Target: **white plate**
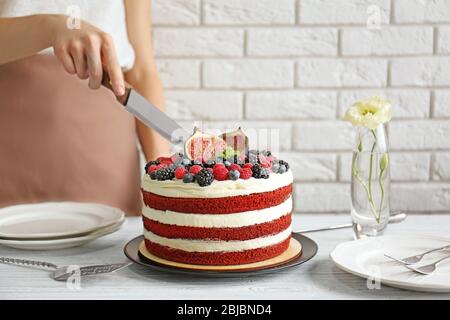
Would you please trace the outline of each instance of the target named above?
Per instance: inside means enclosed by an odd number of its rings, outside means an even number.
[[[406,268],[402,265],[383,256],[386,253],[395,257],[402,258],[421,253],[430,249],[439,247],[450,244],[450,238],[438,237],[422,235],[406,236],[386,236],[370,238],[347,242],[338,245],[330,255],[332,259],[338,267],[345,271],[364,278],[374,280],[379,279],[381,283],[390,286],[409,290],[429,292],[450,292],[450,259],[439,264],[436,271],[430,275],[420,275]],[[424,265],[433,262],[449,253],[449,251],[442,251],[433,253],[426,256],[418,265]]]
[[[64,237],[71,237],[85,235],[94,231],[116,224],[123,220],[125,216],[124,212],[119,209],[100,204],[68,202],[50,202],[46,203],[18,205],[0,209],[0,238],[14,240],[30,239],[37,240],[43,240],[47,238]]]
[[[69,248],[83,245],[98,238],[112,233],[120,229],[124,221],[124,220],[107,227],[101,229],[87,235],[76,237],[59,239],[51,240],[8,240],[0,239],[0,244],[5,246],[17,249],[28,250],[52,250]]]

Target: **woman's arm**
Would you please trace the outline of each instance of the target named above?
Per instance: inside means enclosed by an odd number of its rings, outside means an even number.
[[[58,18],[52,15],[32,15],[28,16],[15,18],[0,18],[0,42],[1,46],[0,55],[0,64],[6,63],[26,57],[30,56],[52,45],[52,37],[54,20]]]
[[[0,65],[30,56],[49,47],[53,47],[56,55],[68,73],[75,74],[82,79],[89,79],[89,87],[96,89],[100,87],[104,68],[109,74],[114,91],[118,95],[124,95],[124,83],[123,76],[112,39],[109,35],[97,28],[83,21],[79,29],[67,29],[67,16],[59,15],[42,14],[13,18],[0,18]]]
[[[147,0],[125,0],[127,28],[129,40],[135,51],[136,59],[133,68],[125,73],[125,80],[133,86],[135,90],[148,99],[162,110],[164,110],[164,98],[162,85],[155,62],[152,44],[151,21],[151,1]],[[154,159],[159,156],[168,155],[169,151],[169,143],[157,133],[140,122],[136,120],[138,136],[140,140],[145,156],[147,160]]]

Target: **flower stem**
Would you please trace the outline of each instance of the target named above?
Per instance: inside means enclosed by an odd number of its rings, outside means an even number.
[[[362,186],[364,189],[367,195],[369,203],[370,208],[378,224],[380,221],[380,216],[377,211],[373,200],[372,191],[370,190],[369,189],[360,175],[358,170],[357,167],[357,162],[359,154],[359,152],[355,154],[355,159],[354,157],[353,164],[352,173],[354,176]],[[363,150],[358,150],[361,151]]]
[[[379,184],[381,192],[381,196],[379,208],[379,213],[381,216],[381,213],[383,205],[385,193],[384,188],[383,181],[383,177],[385,170],[384,168],[380,171]]]
[[[369,163],[369,178],[368,182],[369,186],[369,192],[372,199],[372,174],[373,168],[372,170],[373,164],[373,153],[375,149],[377,141],[376,143],[376,139],[377,139],[374,129],[371,129],[371,132],[375,139],[375,140],[372,146],[371,151]]]

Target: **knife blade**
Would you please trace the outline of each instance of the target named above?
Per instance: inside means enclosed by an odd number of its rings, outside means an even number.
[[[116,97],[119,102],[124,106],[126,110],[132,114],[147,126],[157,131],[160,135],[173,144],[179,144],[184,142],[191,134],[149,101],[137,92],[131,88],[131,86],[127,85],[124,96]],[[109,77],[107,72],[103,72],[103,76],[102,85],[112,91],[112,88]]]

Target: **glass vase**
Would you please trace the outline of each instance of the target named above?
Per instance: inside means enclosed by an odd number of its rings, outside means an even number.
[[[381,125],[375,129],[370,129],[362,127],[358,128],[356,147],[353,153],[351,172],[351,214],[354,233],[356,238],[371,236],[377,236],[383,234],[387,226],[390,213],[389,207],[390,189],[390,181],[389,158],[387,138],[384,125]]]

